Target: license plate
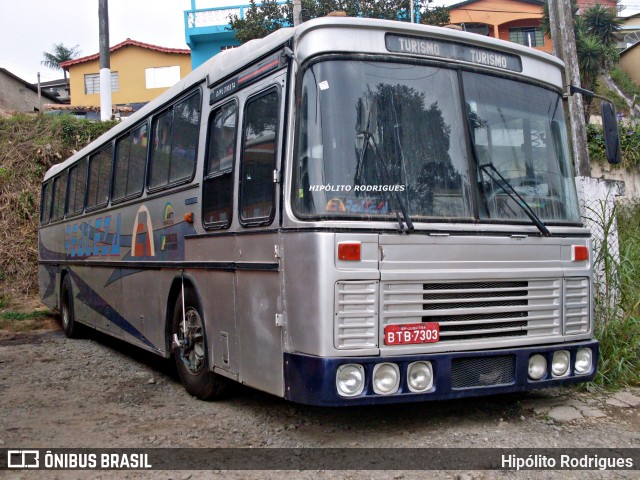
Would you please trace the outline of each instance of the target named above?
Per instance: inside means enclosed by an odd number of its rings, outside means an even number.
[[[413,344],[434,343],[439,341],[440,337],[439,323],[435,322],[425,322],[423,323],[409,324],[387,325],[384,332],[385,336],[385,345],[402,345]]]

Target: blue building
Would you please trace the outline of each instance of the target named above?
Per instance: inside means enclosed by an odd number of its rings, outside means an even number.
[[[249,4],[199,9],[196,6],[196,0],[191,0],[191,9],[184,12],[185,32],[186,42],[191,50],[191,56],[192,68],[194,69],[222,50],[240,45],[235,36],[235,32],[230,30],[229,15],[236,15],[243,19],[250,6]]]

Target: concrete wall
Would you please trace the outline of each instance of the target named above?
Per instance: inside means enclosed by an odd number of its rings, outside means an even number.
[[[595,162],[591,162],[591,176],[597,179],[604,179],[624,182],[624,192],[622,196],[629,199],[636,198],[640,198],[640,172],[631,172],[619,167],[613,167],[610,165],[601,165]]]
[[[640,44],[635,44],[634,46],[624,52],[624,53],[620,58],[620,65],[621,69],[631,77],[633,81],[640,84]]]
[[[184,78],[192,70],[190,55],[178,53],[165,53],[141,47],[128,45],[111,52],[110,59],[110,66],[111,72],[118,72],[119,82],[119,88],[117,92],[112,92],[112,104],[124,104],[150,101],[168,88],[146,89],[145,69],[155,67],[180,66],[180,78]],[[71,104],[78,106],[95,106],[100,105],[100,93],[85,95],[84,75],[89,74],[99,74],[99,59],[80,63],[69,67],[71,94]]]
[[[33,112],[36,108],[40,111],[40,106],[37,93],[31,90],[20,82],[0,72],[0,109],[10,111]],[[43,103],[52,103],[49,100],[43,99]]]

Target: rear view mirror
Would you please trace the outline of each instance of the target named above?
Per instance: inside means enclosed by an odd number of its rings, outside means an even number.
[[[605,147],[606,151],[607,159],[610,164],[618,164],[621,162],[620,143],[618,128],[618,123],[614,105],[610,102],[604,100],[601,104],[601,110],[603,130]]]

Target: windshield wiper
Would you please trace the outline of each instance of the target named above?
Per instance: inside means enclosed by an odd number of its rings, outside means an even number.
[[[390,185],[389,180],[389,173],[385,162],[380,153],[372,133],[367,130],[360,132],[365,136],[362,152],[358,161],[354,182],[359,181],[364,167],[364,160],[367,149],[370,143],[373,145],[374,155],[382,169],[383,181]],[[399,231],[402,233],[409,233],[415,229],[405,205],[398,192],[394,190],[394,195],[401,212],[395,211],[396,216],[399,226]]]
[[[479,165],[479,169],[490,177],[514,202],[521,207],[524,212],[532,221],[544,236],[551,236],[550,232],[539,217],[535,213],[531,207],[501,174],[491,162],[483,165]],[[499,181],[490,173],[490,169],[496,174],[500,181]]]

